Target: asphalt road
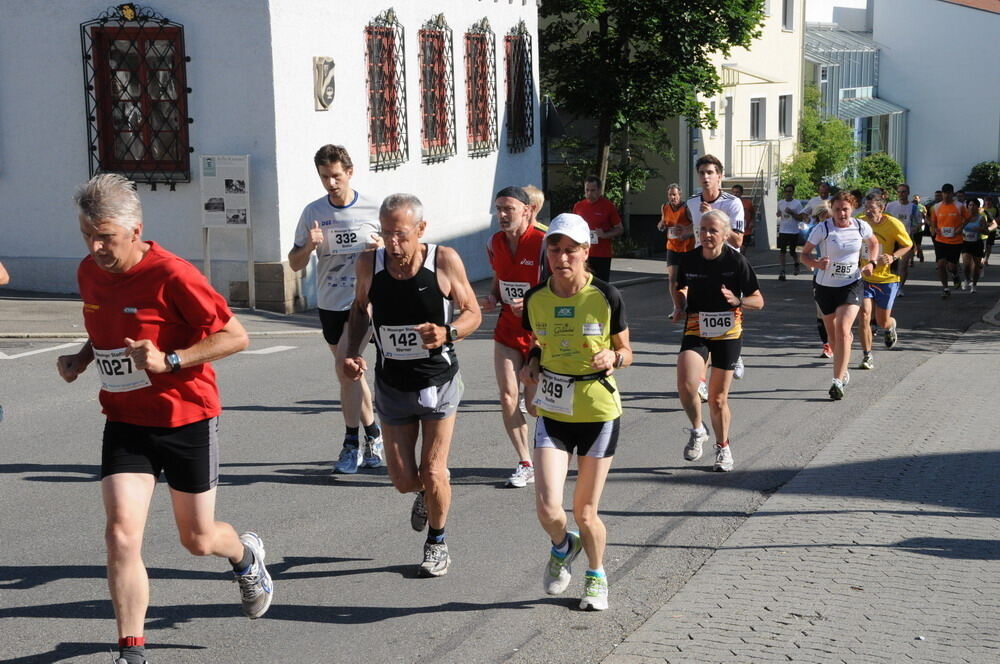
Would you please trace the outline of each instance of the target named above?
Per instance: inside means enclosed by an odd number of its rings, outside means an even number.
[[[265,354],[240,354],[217,364],[226,411],[222,420],[222,471],[217,518],[263,535],[277,593],[267,617],[251,622],[242,617],[225,561],[192,558],[177,542],[165,485],[155,495],[143,550],[153,586],[147,633],[151,662],[598,662],[670,597],[749,514],[802,466],[870,401],[951,342],[998,299],[998,283],[984,283],[978,296],[959,292],[943,303],[931,281],[912,282],[899,302],[900,349],[889,352],[876,345],[876,371],[855,371],[844,402],[828,401],[829,362],[819,358],[809,283],[805,276],[778,283],[772,269],[761,272],[766,309],[748,315],[744,351],[747,375],[732,391],[734,473],[712,474],[710,454],[692,465],[682,460],[686,421],[676,399],[674,362],[680,331],[668,323],[664,281],[623,288],[636,355],[635,365],[618,376],[625,408],[620,443],[600,511],[609,529],[607,567],[611,585],[611,609],[603,614],[578,612],[582,565],[565,596],[548,597],[540,589],[548,543],[533,513],[533,491],[501,488],[515,458],[501,428],[492,371],[491,317],[475,337],[458,345],[467,391],[459,416],[451,460],[454,498],[447,534],[453,560],[451,571],[440,580],[415,577],[423,539],[409,528],[410,497],[395,493],[382,469],[334,479],[328,471],[342,434],[330,357],[319,336],[257,339],[250,350],[295,347]],[[0,541],[0,660],[7,662],[104,662],[116,634],[104,579],[103,520],[97,477],[102,424],[94,379],[87,374],[70,386],[58,379],[53,365],[63,340],[0,340],[0,350],[9,357],[35,350],[40,352],[0,361],[0,399],[7,417],[0,425],[0,503],[4,507]],[[930,266],[918,265],[916,277],[930,279]],[[871,445],[879,445],[875,422]]]

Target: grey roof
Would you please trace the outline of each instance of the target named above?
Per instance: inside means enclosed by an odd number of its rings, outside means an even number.
[[[902,113],[908,110],[878,97],[861,97],[840,99],[837,114],[840,119],[846,120],[854,118],[873,117]]]
[[[805,34],[804,47],[807,55],[819,55],[824,53],[860,51],[869,52],[877,51],[878,47],[872,39],[864,35],[840,29],[834,24],[807,24]]]

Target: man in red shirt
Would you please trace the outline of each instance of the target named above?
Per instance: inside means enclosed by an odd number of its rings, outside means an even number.
[[[518,456],[518,465],[507,480],[506,486],[520,488],[535,481],[526,421],[520,409],[519,371],[526,364],[528,353],[533,346],[532,333],[524,329],[522,322],[524,294],[542,280],[544,261],[544,231],[530,222],[533,210],[529,194],[521,187],[511,186],[498,191],[495,201],[500,230],[492,236],[487,246],[487,254],[494,273],[490,293],[479,300],[483,311],[492,311],[501,303],[501,311],[494,333],[494,368],[499,389],[501,410],[504,426]],[[524,386],[525,402],[530,404],[534,397],[535,385]]]
[[[101,481],[107,519],[106,536],[109,586],[117,622],[120,654],[115,664],[144,664],[144,621],[149,595],[148,579],[141,555],[144,528],[154,487],[162,471],[168,484],[181,543],[194,555],[213,555],[229,559],[240,587],[244,613],[252,619],[262,616],[269,607],[273,593],[261,537],[249,531],[239,536],[230,524],[215,520],[214,509],[218,479],[218,419],[221,409],[214,371],[209,363],[247,348],[248,335],[220,296],[194,266],[152,242],[142,241],[142,208],[133,183],[118,174],[102,174],[91,179],[76,195],[80,229],[89,252],[77,271],[88,340],[78,353],[57,358],[59,375],[71,383],[93,362],[101,384],[100,402],[107,419],[103,435]]]
[[[584,187],[584,199],[574,205],[572,212],[584,218],[591,230],[591,239],[588,266],[596,278],[606,282],[610,280],[612,252],[612,239],[621,235],[624,231],[619,213],[613,203],[603,195],[603,187],[600,178],[592,175],[585,178]]]

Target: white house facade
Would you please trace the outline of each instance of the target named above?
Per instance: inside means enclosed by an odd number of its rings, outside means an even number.
[[[314,304],[310,278],[290,273],[286,259],[302,207],[324,194],[311,159],[317,148],[326,143],[345,145],[354,160],[354,188],[379,199],[396,191],[416,194],[424,203],[430,241],[447,243],[462,252],[472,279],[488,276],[483,246],[491,230],[493,193],[505,185],[540,184],[536,0],[406,0],[350,3],[321,0],[160,0],[108,7],[106,0],[43,3],[32,0],[6,0],[0,7],[0,225],[0,257],[20,290],[76,293],[75,270],[84,253],[72,201],[74,189],[96,172],[122,172],[138,182],[145,215],[145,236],[199,265],[204,251],[199,163],[201,155],[250,155],[249,215],[253,237],[257,305],[282,312]],[[212,232],[212,284],[237,303],[247,295],[246,233],[223,227]]]

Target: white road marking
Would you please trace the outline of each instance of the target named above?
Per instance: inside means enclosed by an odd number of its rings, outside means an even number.
[[[278,345],[255,350],[242,351],[242,354],[256,354],[265,355],[295,349],[295,346],[288,346]]]
[[[37,349],[9,355],[1,351],[0,352],[0,360],[10,360],[50,351],[59,350],[79,345],[75,342],[73,343],[68,343],[46,348]]]

